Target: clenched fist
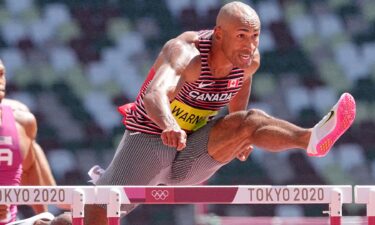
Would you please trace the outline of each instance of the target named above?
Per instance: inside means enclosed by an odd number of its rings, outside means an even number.
[[[187,135],[185,131],[178,127],[174,127],[172,128],[167,128],[162,132],[161,137],[164,145],[175,148],[179,151],[183,150],[186,146],[186,143]]]
[[[237,159],[243,162],[246,161],[249,156],[253,150],[253,146],[251,144],[250,146],[241,152],[237,155]]]

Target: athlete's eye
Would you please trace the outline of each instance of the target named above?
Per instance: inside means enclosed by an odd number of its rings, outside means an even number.
[[[243,39],[241,38],[245,38],[245,34],[238,34],[237,37]]]

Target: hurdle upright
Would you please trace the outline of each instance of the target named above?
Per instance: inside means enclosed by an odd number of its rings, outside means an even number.
[[[363,185],[357,185],[354,192],[355,196],[355,203],[358,204],[366,204],[366,211],[367,215],[368,225],[375,225],[375,186],[370,186],[372,185],[367,186]]]
[[[0,186],[0,204],[70,204],[72,209],[73,225],[83,225],[84,209],[84,204],[102,204],[107,205],[108,225],[120,225],[120,208],[121,204],[329,204],[330,225],[341,225],[342,207],[343,203],[352,203],[352,187],[349,185],[333,186],[329,185],[310,185],[306,186],[302,185],[273,186],[269,185],[256,186],[241,185],[239,186],[57,186],[53,187],[49,186]]]

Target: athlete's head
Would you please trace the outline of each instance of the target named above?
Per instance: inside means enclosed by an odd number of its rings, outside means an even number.
[[[72,225],[72,221],[71,214],[63,213],[65,214],[62,214],[54,218],[50,224],[51,225]]]
[[[5,94],[6,85],[5,72],[5,67],[1,59],[0,60],[0,104],[3,98],[4,100]]]
[[[246,68],[250,66],[256,50],[259,44],[259,37],[261,24],[258,16],[254,9],[243,3],[235,1],[224,5],[220,10],[216,20],[216,25],[214,33],[215,42],[218,43],[225,56],[235,67]]]

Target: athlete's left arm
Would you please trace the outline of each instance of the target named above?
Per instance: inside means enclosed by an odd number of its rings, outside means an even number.
[[[253,61],[251,65],[248,69],[245,70],[244,81],[242,86],[240,90],[237,94],[230,102],[228,105],[229,114],[230,113],[243,110],[247,110],[248,105],[251,91],[251,87],[252,81],[253,76],[258,69],[260,65],[260,55],[258,50],[256,50]]]
[[[23,170],[21,180],[21,186],[45,186],[56,185],[56,183],[52,173],[46,157],[41,147],[36,141],[37,127],[37,123],[35,118],[33,114],[29,111],[16,110],[18,121],[25,130],[26,138],[29,140],[20,140],[28,143],[26,153],[23,160]],[[47,205],[32,205],[33,210],[37,213],[46,212],[48,209]]]
[[[229,113],[230,113],[243,110],[247,110],[248,105],[251,91],[251,87],[252,81],[253,76],[258,69],[260,65],[260,57],[258,49],[257,49],[255,54],[254,57],[252,64],[249,69],[245,70],[244,81],[243,85],[240,90],[237,94],[231,101],[228,106]],[[237,155],[237,159],[243,162],[246,161],[249,156],[253,150],[253,146],[251,145],[245,149]]]

